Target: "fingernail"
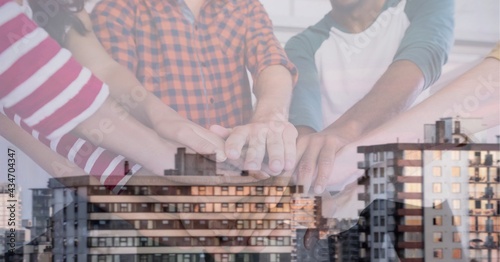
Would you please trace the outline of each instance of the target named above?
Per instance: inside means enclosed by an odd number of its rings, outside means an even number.
[[[271,164],[272,169],[275,171],[279,171],[279,170],[283,169],[281,161],[277,160],[273,160]]]
[[[218,162],[222,162],[226,160],[227,158],[224,152],[225,151],[218,150],[214,153],[216,154],[216,158]]]
[[[315,193],[317,194],[321,194],[323,191],[323,187],[318,185],[319,186],[315,186]]]

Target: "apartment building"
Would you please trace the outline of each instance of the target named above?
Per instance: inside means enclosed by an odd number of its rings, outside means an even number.
[[[365,171],[365,193],[359,194],[359,199],[364,200],[368,208],[363,212],[366,225],[362,231],[365,235],[359,257],[367,261],[499,261],[500,215],[500,144],[480,143],[481,138],[470,135],[478,124],[477,119],[462,119],[446,118],[437,121],[435,125],[425,125],[425,143],[399,143],[358,147],[358,152],[364,154],[364,160],[357,166]]]
[[[223,176],[215,175],[214,165],[208,163],[212,156],[202,157],[198,155],[188,154],[181,148],[176,156],[176,170],[168,170],[165,176],[133,176],[117,195],[111,192],[90,176],[70,177],[59,179],[60,184],[52,178],[48,185],[53,191],[52,209],[61,211],[55,213],[52,219],[53,253],[55,261],[192,261],[287,261],[292,261],[293,242],[296,225],[312,226],[316,223],[314,213],[322,210],[309,205],[317,205],[317,199],[302,201],[300,194],[303,188],[289,185],[289,177],[279,177],[258,181],[249,176]],[[199,163],[202,167],[192,163]]]

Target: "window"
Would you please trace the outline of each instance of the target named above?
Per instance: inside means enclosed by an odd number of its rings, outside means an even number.
[[[459,183],[452,183],[452,193],[460,193],[461,184]]]
[[[452,209],[459,210],[461,207],[461,201],[457,199],[454,199],[452,202]]]
[[[385,177],[385,169],[383,168],[378,169],[380,170],[380,176],[381,178]],[[382,155],[383,157],[383,154]]]
[[[453,242],[461,242],[461,233],[459,232],[453,232]]]
[[[442,216],[435,216],[433,219],[433,225],[441,226],[442,224]]]
[[[377,243],[379,242],[379,234],[380,233],[376,232],[374,234],[374,242]]]
[[[379,202],[381,202],[377,199],[373,201],[373,210],[379,210]]]
[[[451,160],[460,160],[460,151],[451,151]]]
[[[243,191],[243,187],[241,186],[237,186],[236,189],[238,191]]]
[[[383,194],[385,193],[385,185],[384,184],[380,184],[380,193]]]
[[[458,248],[454,248],[453,250],[452,248],[452,258],[455,259],[461,259],[462,257],[462,249]]]
[[[264,203],[256,203],[255,206],[257,212],[263,212],[264,210]]]
[[[442,192],[442,188],[441,183],[433,183],[433,192],[436,193],[440,193]]]
[[[433,167],[433,176],[438,177],[440,177],[442,175],[441,172],[441,167]]]
[[[380,219],[380,224],[381,226],[385,226],[385,216],[381,216]]]
[[[378,226],[379,224],[379,220],[378,216],[374,216],[373,220],[373,224],[374,226]]]
[[[373,190],[374,194],[378,194],[378,184],[374,184],[373,186]]]
[[[442,209],[442,200],[440,199],[434,199],[433,202],[433,209],[440,210],[438,209]]]
[[[452,176],[455,177],[460,177],[460,167],[452,167],[451,172],[452,170]]]
[[[373,168],[373,177],[376,178],[378,177],[378,169],[377,168]]]
[[[434,249],[433,253],[433,257],[439,259],[443,259],[443,250],[441,248],[438,248]]]
[[[433,151],[433,159],[436,160],[441,160],[441,151]]]
[[[278,186],[277,188],[276,186],[276,190],[279,192],[282,192],[284,188],[282,186]]]
[[[438,243],[438,242],[442,242],[444,240],[442,239],[443,235],[442,232],[434,232],[433,235],[433,242]]]
[[[460,226],[461,224],[461,216],[453,216],[452,219],[452,225],[455,226]]]

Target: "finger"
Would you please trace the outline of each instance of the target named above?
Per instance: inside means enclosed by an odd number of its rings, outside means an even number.
[[[270,178],[270,175],[265,172],[258,170],[256,171],[248,171],[249,176],[252,177],[257,180],[264,180]]]
[[[263,128],[257,131],[259,132],[253,134],[249,137],[249,141],[248,148],[246,154],[245,163],[244,167],[248,170],[260,170],[265,154],[268,129],[267,128]]]
[[[306,137],[302,137],[297,140],[296,157],[297,161],[295,163],[292,170],[288,171],[285,172],[284,175],[291,175],[292,177],[293,183],[297,185],[303,185],[302,181],[299,179],[298,170],[298,163],[299,165],[301,159],[307,148],[308,144],[308,138]]]
[[[275,173],[281,173],[284,167],[284,150],[283,137],[281,132],[275,132],[271,131],[267,133],[267,139],[266,143],[267,145],[267,151],[269,159],[269,168]]]
[[[247,142],[249,133],[249,128],[245,127],[238,127],[233,130],[227,139],[225,143],[225,151],[228,158],[231,159],[235,160],[239,158],[241,156],[241,152],[243,147]]]
[[[290,125],[290,127],[285,128],[283,132],[284,153],[285,155],[285,164],[284,169],[287,170],[291,170],[295,167],[297,158],[296,156],[297,154],[297,142],[296,144],[298,134],[297,131],[294,126]]]
[[[229,136],[232,130],[231,128],[226,128],[222,126],[218,125],[214,125],[210,126],[209,130],[218,136],[223,139],[227,139]]]
[[[314,184],[314,192],[317,194],[322,194],[325,189],[325,185],[327,184],[329,176],[330,176],[333,170],[333,165],[337,148],[336,146],[324,146],[321,151],[319,155],[317,163],[318,169],[318,174],[316,180]]]
[[[192,131],[199,139],[196,139],[191,142],[188,139],[187,142],[193,144],[191,148],[197,152],[203,154],[216,154],[216,158],[217,162],[224,162],[227,158],[224,148],[225,146],[225,141],[223,140],[215,134],[205,129],[200,127],[201,128],[193,128]]]
[[[298,182],[304,186],[304,192],[308,192],[313,180],[316,169],[317,158],[322,147],[321,141],[317,140],[310,140],[309,144],[302,157],[298,165]]]
[[[265,163],[262,163],[261,167],[261,171],[271,176],[276,176],[281,174],[281,172],[276,172],[270,169],[269,165]]]
[[[156,130],[159,135],[173,142],[179,143],[181,147],[188,147],[194,151],[201,154],[216,154],[216,158],[218,162],[225,161],[226,157],[224,150],[224,141],[219,137],[208,130],[196,125],[191,122],[183,121],[179,123],[175,123],[177,127],[173,133],[172,129],[172,125],[168,125],[165,121],[157,125]]]

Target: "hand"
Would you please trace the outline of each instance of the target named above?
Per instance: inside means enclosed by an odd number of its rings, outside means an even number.
[[[299,137],[297,144],[297,159],[299,159],[295,172],[297,176],[297,183],[304,186],[304,192],[308,192],[312,183],[315,194],[320,194],[325,190],[325,186],[328,182],[334,167],[333,165],[337,152],[349,143],[348,140],[332,132],[323,131],[317,133],[313,132]]]
[[[271,176],[279,174],[284,170],[290,170],[294,168],[296,157],[296,145],[297,131],[293,125],[286,121],[263,121],[261,122],[253,122],[246,125],[236,127],[231,130],[217,125],[210,127],[211,131],[218,134],[223,137],[227,137],[225,144],[225,152],[228,158],[232,160],[236,160],[245,155],[243,167],[246,170],[261,170],[267,147],[268,163]],[[248,147],[245,154],[243,153],[243,149],[246,144]]]
[[[169,122],[163,121],[159,122],[154,125],[154,128],[159,135],[166,139],[179,143],[188,147],[200,154],[216,154],[217,162],[224,162],[227,158],[224,149],[224,140],[215,134],[204,128],[186,119],[180,118],[178,120]]]

